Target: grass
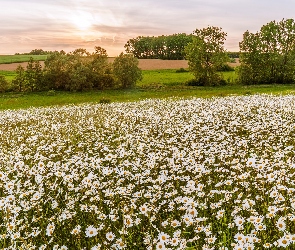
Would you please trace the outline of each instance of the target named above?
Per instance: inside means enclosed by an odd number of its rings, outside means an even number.
[[[138,87],[134,89],[126,90],[110,90],[100,91],[78,92],[55,92],[54,94],[46,92],[32,93],[7,93],[0,95],[0,110],[13,109],[19,109],[33,107],[41,107],[59,105],[90,103],[97,103],[105,100],[109,100],[112,102],[123,102],[136,101],[151,98],[157,98],[162,99],[171,97],[184,98],[196,97],[209,98],[215,96],[243,95],[262,94],[284,95],[295,93],[295,85],[270,85],[248,86],[233,85],[231,86],[209,87],[198,87],[176,86],[156,88],[142,88]]]
[[[29,61],[32,56],[34,60],[43,61],[47,58],[47,55],[0,55],[0,64],[5,64],[16,63],[27,62]]]
[[[0,110],[13,109],[17,109],[33,107],[42,107],[58,105],[107,102],[121,102],[136,101],[151,98],[157,98],[162,99],[171,97],[184,98],[196,97],[209,98],[215,96],[243,95],[260,94],[267,94],[282,95],[295,93],[295,85],[263,85],[243,86],[234,84],[225,86],[215,87],[197,87],[187,86],[183,83],[193,78],[192,74],[188,72],[176,73],[176,70],[147,70],[143,72],[143,79],[137,84],[136,88],[128,90],[112,90],[81,92],[51,92],[25,93],[6,93],[0,94]],[[9,82],[17,75],[12,71],[0,71],[0,74],[4,75]],[[224,78],[233,82],[236,77],[235,72],[224,72]]]
[[[143,80],[138,83],[138,87],[161,87],[166,86],[181,85],[185,82],[194,78],[194,76],[189,72],[176,73],[176,69],[166,69],[164,70],[144,70],[143,73]]]
[[[1,75],[5,76],[6,80],[11,83],[12,81],[16,76],[16,72],[14,71],[6,71],[0,70],[0,75]]]

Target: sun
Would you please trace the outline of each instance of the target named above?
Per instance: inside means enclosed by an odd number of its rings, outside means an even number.
[[[93,20],[94,22],[92,15],[89,13],[80,11],[72,15],[71,19],[71,23],[79,30],[84,31],[88,30],[93,24]]]

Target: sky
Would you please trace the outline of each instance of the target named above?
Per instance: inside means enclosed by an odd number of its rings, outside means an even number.
[[[225,48],[229,51],[239,51],[239,42],[242,41],[243,33],[248,30],[253,33],[259,31],[262,26],[273,20],[278,21],[295,17],[295,0],[289,0],[0,0],[0,54],[11,54],[29,52],[34,49],[72,51],[78,48],[85,48],[90,52],[94,52],[94,46],[100,46],[106,49],[109,56],[116,56],[125,51],[124,44],[130,39],[139,36],[150,36],[169,35],[177,33],[191,33],[196,29],[201,29],[210,26],[221,27],[223,31],[227,33]]]

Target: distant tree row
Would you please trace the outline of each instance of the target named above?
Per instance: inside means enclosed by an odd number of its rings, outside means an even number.
[[[132,53],[136,57],[140,59],[156,59],[177,60],[181,60],[185,58],[184,48],[188,43],[192,42],[192,35],[188,35],[184,33],[176,34],[164,36],[165,35],[155,37],[155,36],[149,37],[151,36],[140,36],[128,40],[124,47],[127,53]]]
[[[142,76],[141,71],[138,67],[138,59],[131,54],[125,54],[121,53],[118,57],[116,57],[113,63],[108,63],[108,56],[106,50],[100,47],[95,47],[95,52],[91,54],[84,49],[78,49],[70,53],[66,53],[63,51],[50,54],[44,62],[44,67],[43,69],[39,61],[34,61],[32,57],[24,69],[20,64],[16,71],[17,75],[12,82],[12,89],[19,92],[26,91],[61,90],[79,91],[95,89],[129,88],[134,86],[137,80],[141,79]]]
[[[42,49],[33,49],[33,50],[27,53],[15,53],[15,55],[46,55],[53,54],[59,51],[45,51]]]

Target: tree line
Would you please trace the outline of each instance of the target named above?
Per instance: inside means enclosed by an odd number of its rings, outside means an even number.
[[[295,83],[295,24],[293,19],[284,19],[278,22],[272,21],[262,26],[258,32],[252,33],[247,30],[243,35],[243,39],[239,44],[240,50],[239,55],[240,65],[237,69],[238,79],[238,83],[245,84],[278,84]],[[189,62],[189,68],[193,73],[195,78],[190,85],[217,85],[224,84],[222,76],[216,71],[229,60],[224,45],[227,34],[217,27],[208,27],[201,29],[196,29],[194,32],[193,41],[185,47],[185,55]]]
[[[244,84],[295,83],[295,24],[293,19],[284,19],[279,22],[272,21],[261,27],[260,32],[252,33],[247,30],[243,35],[243,39],[239,44],[240,52],[227,52],[224,47],[227,34],[219,27],[208,26],[207,28],[200,29],[196,29],[193,33],[188,35],[184,33],[165,36],[151,37],[140,36],[127,41],[125,48],[127,53],[131,53],[138,58],[177,59],[187,59],[189,64],[190,71],[195,75],[195,79],[189,84],[194,85],[215,85],[226,84],[218,72],[233,58],[239,57],[241,65],[237,68],[238,82]]]
[[[116,57],[113,63],[109,63],[106,50],[97,46],[94,53],[90,53],[81,48],[68,53],[63,51],[51,53],[44,62],[44,66],[43,69],[39,61],[34,61],[32,57],[25,68],[19,65],[16,70],[16,76],[12,83],[11,90],[21,92],[26,91],[35,92],[33,91],[55,90],[80,91],[94,89],[99,89],[97,90],[120,88],[124,89],[133,87],[135,85],[136,81],[141,79],[142,73],[138,66],[138,59],[131,54],[124,54],[122,53]]]
[[[189,69],[195,77],[188,85],[211,86],[227,84],[219,71],[225,68],[231,57],[239,56],[240,65],[236,70],[238,77],[237,82],[243,84],[276,84],[295,83],[295,23],[293,19],[284,19],[278,22],[272,21],[262,26],[260,30],[255,33],[247,31],[243,34],[243,40],[239,43],[240,51],[229,53],[225,50],[224,45],[227,34],[219,27],[208,26],[207,28],[197,29],[190,35],[182,34],[175,34],[170,36],[150,37],[139,37],[129,40],[125,46],[127,54],[121,53],[112,63],[108,63],[108,56],[104,48],[95,47],[95,52],[91,54],[84,49],[80,48],[68,53],[63,51],[50,53],[45,62],[44,68],[36,61],[30,60],[26,68],[19,66],[16,71],[17,75],[12,83],[11,90],[20,91],[59,90],[80,91],[88,89],[125,88],[133,87],[142,76],[141,71],[138,67],[138,58],[182,59],[184,58],[188,60]],[[0,75],[0,91],[7,90],[8,83]],[[38,50],[33,50],[32,53],[43,53]]]
[[[34,49],[29,52],[25,53],[15,53],[15,55],[48,55],[53,54],[58,52],[60,52],[55,50],[56,51],[45,51],[42,49]],[[63,51],[64,50],[60,51],[61,53],[65,52]]]
[[[151,36],[139,36],[135,38],[129,39],[124,46],[127,53],[132,53],[136,57],[140,59],[153,59],[176,60],[181,60],[185,59],[185,55],[184,50],[185,46],[193,40],[193,34],[188,35],[184,33],[180,33],[182,34],[164,35],[155,37],[155,36],[149,37]]]

